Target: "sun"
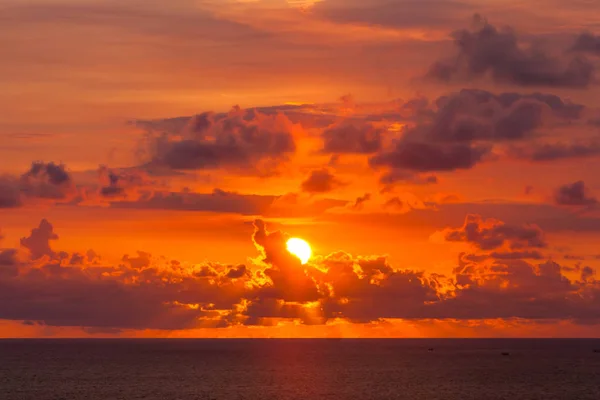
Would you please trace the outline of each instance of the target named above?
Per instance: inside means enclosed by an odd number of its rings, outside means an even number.
[[[312,255],[312,251],[310,246],[305,240],[298,238],[290,238],[286,243],[288,251],[292,254],[299,258],[302,264],[306,264]]]

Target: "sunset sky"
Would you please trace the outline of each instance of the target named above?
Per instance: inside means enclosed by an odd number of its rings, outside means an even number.
[[[593,0],[45,0],[0,0],[0,109],[0,337],[600,337],[600,2]],[[312,246],[312,257],[305,265],[285,248],[290,237],[302,238]]]

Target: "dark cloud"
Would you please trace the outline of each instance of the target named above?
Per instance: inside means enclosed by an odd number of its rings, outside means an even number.
[[[392,150],[385,149],[370,158],[371,167],[387,167],[392,171],[382,177],[382,182],[387,184],[406,179],[418,172],[451,171],[461,169],[470,169],[492,155],[494,143],[521,140],[533,137],[538,129],[555,127],[562,121],[581,118],[584,109],[582,105],[563,100],[557,96],[542,93],[522,94],[508,92],[497,94],[482,90],[464,89],[456,93],[438,98],[430,116],[408,126]]]
[[[464,29],[453,32],[452,37],[458,51],[453,61],[441,61],[433,64],[427,74],[428,78],[446,82],[465,80],[471,80],[489,75],[495,82],[512,84],[527,87],[537,86],[583,88],[588,87],[594,79],[595,68],[593,64],[582,56],[560,55],[553,55],[541,48],[532,45],[526,46],[522,44],[516,32],[509,28],[498,29],[479,16],[475,16],[473,30]]]
[[[65,169],[65,165],[59,165],[52,162],[48,163],[38,162],[34,162],[29,170],[23,176],[24,179],[34,178],[48,181],[51,184],[58,186],[70,182],[71,178]]]
[[[244,316],[243,321],[244,325],[257,325],[268,326],[273,325],[277,322],[272,321],[277,318],[298,320],[307,325],[310,325],[324,322],[324,318],[314,318],[314,314],[302,304],[295,302],[287,302],[283,300],[271,298],[261,298],[252,302],[244,312]]]
[[[302,182],[301,187],[302,191],[310,193],[324,193],[329,192],[344,184],[340,180],[335,177],[328,169],[324,168],[325,169],[316,170],[312,171],[306,180]]]
[[[236,267],[230,267],[226,275],[227,278],[234,279],[239,279],[245,276],[251,276],[251,272],[249,271],[245,265],[240,265]]]
[[[313,270],[310,265],[305,268],[301,265],[300,260],[287,251],[286,243],[290,236],[280,231],[268,232],[264,221],[258,219],[255,223],[255,231],[252,238],[261,256],[262,262],[266,263],[267,267],[264,271],[264,276],[270,280],[271,284],[262,286],[259,293],[261,298],[278,299],[294,302],[308,302],[317,301],[321,297],[317,284],[309,274],[309,270]]]
[[[542,256],[534,249],[461,255],[451,275],[446,276],[392,267],[385,256],[355,257],[342,251],[316,258],[304,266],[286,250],[287,234],[279,231],[269,232],[264,221],[256,220],[253,239],[260,256],[251,267],[245,265],[231,266],[215,263],[190,265],[140,252],[135,257],[125,256],[117,267],[91,263],[80,256],[76,265],[70,262],[75,256],[49,250],[48,239],[55,236],[49,223],[43,221],[34,235],[36,244],[24,243],[45,256],[43,263],[30,261],[26,266],[0,260],[0,318],[31,321],[51,326],[78,326],[94,329],[163,329],[214,328],[235,325],[270,325],[281,319],[292,319],[304,324],[323,324],[336,317],[356,322],[378,321],[383,318],[424,319],[483,319],[492,318],[569,319],[584,322],[600,317],[598,284],[590,267],[581,267],[579,281],[571,281],[561,273],[567,269],[553,262],[530,264],[524,259],[538,259]],[[463,235],[458,239],[476,243],[480,249],[497,248],[506,242],[509,247],[541,247],[540,231],[526,227],[512,227],[499,221],[471,218],[466,221],[477,221],[477,234]],[[463,227],[446,233],[473,231]]]
[[[323,314],[329,318],[347,318],[355,322],[366,322],[386,318],[404,318],[411,319],[426,314],[426,304],[436,302],[440,300],[436,290],[436,281],[419,272],[408,270],[396,270],[389,265],[384,257],[371,257],[355,259],[344,253],[333,253],[322,262],[327,271],[323,279],[330,284],[333,289],[333,296],[325,300],[323,304]]]
[[[137,257],[131,257],[128,255],[124,255],[122,261],[126,263],[131,268],[135,270],[142,270],[146,268],[150,267],[151,259],[152,258],[151,254],[143,251],[137,251]]]
[[[367,154],[374,153],[380,150],[382,146],[382,137],[384,130],[366,122],[359,122],[347,120],[325,129],[322,135],[324,143],[322,151],[325,153],[342,153]]]
[[[66,166],[53,163],[33,162],[31,168],[26,173],[22,175],[19,181],[19,189],[22,195],[30,198],[49,199],[56,200],[65,199],[71,195],[74,195],[75,190],[70,176],[66,170]]]
[[[184,265],[176,261],[166,263],[164,259],[152,257],[149,253],[140,252],[134,257],[124,256],[120,265],[108,266],[90,263],[90,254],[85,258],[52,251],[47,242],[57,238],[50,224],[44,220],[31,236],[22,240],[22,245],[30,249],[32,258],[44,257],[44,263],[30,262],[12,274],[0,274],[0,318],[38,321],[49,326],[78,326],[95,328],[128,329],[183,329],[197,327],[216,327],[222,317],[231,312],[243,299],[252,297],[252,285],[246,284],[253,274],[242,267],[233,268],[218,264],[196,266]],[[213,274],[203,274],[202,270],[211,270]]]
[[[385,202],[384,207],[385,209],[390,208],[394,208],[398,210],[403,210],[407,207],[410,208],[410,206],[403,201],[398,197],[393,197]]]
[[[0,306],[0,316],[4,319],[17,319],[23,317],[29,320],[40,321],[52,326],[81,326],[99,328],[144,329],[183,329],[203,326],[203,322],[210,327],[210,319],[220,316],[219,311],[212,309],[208,306],[191,307],[182,301],[201,301],[203,294],[194,295],[191,291],[203,291],[223,302],[227,300],[227,290],[220,290],[218,283],[210,283],[207,279],[183,277],[179,283],[175,282],[172,275],[162,274],[167,283],[160,281],[161,275],[159,271],[147,271],[136,278],[145,278],[137,284],[128,284],[119,279],[86,274],[81,268],[59,267],[60,275],[39,276],[44,272],[30,272],[16,279],[0,281],[0,299],[2,303],[11,302],[11,307]],[[35,287],[35,295],[30,293]],[[244,291],[238,288],[239,293]]]
[[[369,193],[364,194],[364,195],[357,198],[353,206],[353,207],[355,210],[359,210],[363,208],[365,203],[371,200],[371,194]]]
[[[388,167],[394,169],[404,169],[419,172],[450,171],[465,169],[470,169],[483,160],[484,157],[491,152],[490,146],[474,146],[467,144],[459,144],[445,145],[426,143],[408,142],[404,141],[397,144],[393,150],[381,153],[371,158],[369,161],[372,167]]]
[[[570,206],[591,206],[599,202],[596,198],[589,195],[583,181],[578,181],[573,183],[563,185],[556,190],[554,198],[556,204]]]
[[[590,141],[591,142],[553,143],[532,144],[528,146],[513,146],[508,149],[508,154],[512,157],[539,162],[545,162],[566,159],[593,157],[600,155],[600,142]]]
[[[586,266],[581,269],[581,280],[585,282],[591,280],[596,273],[595,270],[588,266]]]
[[[133,169],[126,170],[126,169],[117,170],[111,169],[105,166],[101,166],[98,171],[101,185],[100,190],[100,196],[108,198],[134,198],[139,197],[139,191],[157,186],[157,183],[149,177],[145,171]]]
[[[600,36],[595,35],[590,32],[584,32],[578,36],[571,50],[574,51],[587,53],[600,56]]]
[[[556,122],[574,120],[581,118],[585,108],[583,105],[566,101],[555,95],[540,93],[522,94],[510,92],[504,92],[497,94],[482,90],[472,89],[463,89],[456,93],[439,97],[436,101],[437,109],[433,115],[432,120],[418,125],[408,131],[407,135],[417,137],[426,137],[440,142],[505,141],[520,140],[532,135],[536,129],[546,126],[552,127]]]
[[[0,278],[5,277],[14,277],[18,275],[18,270],[17,249],[0,249]]]
[[[380,183],[387,185],[391,185],[400,182],[411,184],[418,184],[422,185],[433,184],[437,184],[438,180],[437,176],[433,175],[416,175],[412,173],[405,170],[397,169],[392,169],[391,171],[383,175],[380,179]]]
[[[0,208],[13,208],[18,207],[22,205],[22,200],[18,182],[15,178],[8,176],[2,176],[0,179]]]
[[[508,251],[494,252],[482,254],[463,254],[460,258],[467,261],[476,262],[480,262],[488,259],[503,260],[513,260],[526,259],[541,260],[546,258],[543,254],[536,250],[525,250],[523,251]]]
[[[109,197],[116,196],[121,196],[124,192],[124,188],[117,185],[119,184],[120,177],[114,173],[109,171],[107,174],[108,176],[109,182],[108,186],[102,187],[101,190],[101,195]]]
[[[59,238],[57,234],[54,231],[52,224],[45,219],[43,219],[40,223],[38,227],[33,229],[28,237],[25,237],[20,240],[21,245],[29,250],[33,259],[37,259],[46,256],[51,257],[55,255],[54,251],[51,249],[50,242]]]
[[[536,265],[520,260],[514,260],[485,264],[462,262],[454,271],[458,289],[453,297],[438,303],[433,307],[434,314],[437,318],[455,314],[458,318],[475,319],[498,318],[551,319],[594,319],[598,317],[597,299],[593,297],[582,297],[580,291],[586,288],[579,284],[571,281],[561,273],[561,266],[551,261]]]
[[[66,170],[66,166],[62,164],[38,162],[33,162],[29,170],[19,177],[5,175],[0,177],[0,208],[12,208],[21,206],[28,200],[69,201],[77,195],[77,191],[74,185],[70,175]]]
[[[442,232],[443,237],[446,241],[453,242],[464,242],[472,244],[483,250],[489,250],[498,249],[506,246],[511,249],[538,248],[543,248],[547,246],[542,230],[538,227],[534,225],[511,225],[495,219],[484,219],[477,215],[467,215],[463,227],[456,229],[447,229]]]
[[[249,112],[235,109],[225,116],[206,116],[200,124],[196,118],[189,122],[194,127],[180,135],[174,135],[164,132],[160,133],[150,132],[146,145],[150,161],[148,166],[162,165],[177,170],[195,170],[221,168],[231,168],[247,172],[270,173],[278,161],[284,161],[295,151],[296,147],[292,132],[294,124],[283,114],[267,115],[255,110]]]

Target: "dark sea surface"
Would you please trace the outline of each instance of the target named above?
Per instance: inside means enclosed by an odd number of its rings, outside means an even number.
[[[0,400],[19,400],[196,399],[341,399],[369,400],[373,399],[514,400],[600,400],[600,354],[593,349],[600,349],[600,340],[345,340],[0,340]]]

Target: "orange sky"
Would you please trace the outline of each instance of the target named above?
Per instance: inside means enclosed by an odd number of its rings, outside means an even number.
[[[2,61],[0,73],[0,305],[0,336],[263,337],[324,336],[365,337],[598,336],[600,316],[600,225],[599,130],[600,6],[585,1],[441,0],[218,0],[131,1],[69,0],[0,0]],[[303,266],[284,249],[287,237],[300,237],[312,244],[313,258]]]

